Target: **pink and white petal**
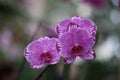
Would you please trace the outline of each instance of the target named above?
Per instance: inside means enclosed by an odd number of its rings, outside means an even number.
[[[76,18],[78,17],[74,18],[73,17],[72,22],[77,24],[82,28],[89,28],[93,26],[94,25],[95,25],[90,19],[84,18],[78,18],[80,17]]]
[[[43,50],[42,46],[40,41],[36,40],[34,41],[32,41],[25,49],[26,52],[30,52],[34,53],[38,52],[42,52]]]
[[[39,69],[44,67],[45,66],[47,65],[45,64],[41,64],[37,65],[33,64],[30,64],[30,67],[33,69]]]
[[[32,53],[31,52],[29,56],[25,56],[27,61],[32,64],[39,64],[40,63],[38,57],[38,55]]]
[[[89,28],[93,26],[94,25],[96,25],[89,19],[85,18],[84,17],[81,21],[82,24],[79,25],[83,28]]]
[[[91,60],[96,58],[96,55],[94,50],[92,50],[87,53],[81,54],[79,57],[86,60]]]
[[[68,27],[68,26],[71,21],[70,19],[67,19],[65,20],[61,22],[59,22],[61,23],[57,25],[56,30],[57,34],[59,34],[59,35],[67,31]]]
[[[59,26],[56,26],[55,31],[57,34],[60,34],[60,30]]]
[[[62,46],[60,53],[61,56],[64,57],[73,57],[74,56],[71,52],[72,47],[70,47]]]
[[[71,20],[70,19],[66,19],[66,20],[60,22],[59,26],[63,26],[61,27],[65,26],[68,26],[69,24],[70,22],[71,24]]]
[[[93,25],[88,31],[90,32],[90,36],[94,38],[95,37],[97,28],[96,25]]]
[[[77,37],[76,35],[76,39],[80,40],[79,39],[81,38],[81,40],[85,40],[89,39],[89,34],[87,30],[83,29],[78,29],[76,33]],[[74,34],[74,36],[75,36],[75,35]]]
[[[66,58],[64,58],[64,64],[69,64],[73,62],[76,58],[75,55],[74,57]]]
[[[33,55],[31,52],[29,56],[25,56],[27,60],[30,64],[30,67],[36,69],[41,68],[45,65],[44,61],[39,59],[39,55],[38,57],[39,53],[38,55],[34,54]]]
[[[58,49],[53,49],[49,50],[49,51],[52,57],[51,62],[50,60],[49,64],[54,64],[58,63],[60,59],[60,55],[57,50]]]
[[[47,45],[49,44],[50,38],[48,37],[43,37],[37,40],[41,41],[40,42],[43,49],[46,50]]]
[[[25,47],[24,52],[24,56],[29,56],[30,55],[30,51],[29,53],[28,51]]]
[[[70,32],[67,32],[65,33],[59,37],[60,45],[64,45],[65,46],[70,47],[74,45],[73,41],[73,37]]]
[[[94,39],[87,39],[89,40],[85,40],[78,44],[82,44],[80,45],[83,46],[85,50],[89,51],[90,50],[92,49],[95,43],[96,42],[92,40]]]
[[[71,22],[72,20],[72,22],[77,24],[81,22],[82,17],[72,17]]]
[[[77,44],[87,40],[90,38],[89,35],[88,31],[84,29],[75,28],[71,28],[70,31],[71,35],[72,33],[72,37],[73,39],[75,44]]]
[[[55,55],[57,54],[53,55],[51,61],[50,60],[49,64],[57,64],[60,60],[60,55]]]
[[[48,51],[48,49],[50,49],[56,46],[56,45],[58,41],[58,39],[56,38],[42,37],[44,38],[40,38],[39,40],[44,51],[42,52]]]
[[[57,44],[56,43],[56,48],[59,54],[61,48],[59,40]]]
[[[49,50],[50,49],[54,49],[52,48],[56,49],[56,46],[58,42],[58,39],[56,38],[51,38],[48,43],[46,48]]]
[[[60,58],[57,59],[57,58],[53,59],[48,63],[51,64],[57,64],[58,63]]]

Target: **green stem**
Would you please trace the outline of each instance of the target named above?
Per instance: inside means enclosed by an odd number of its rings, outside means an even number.
[[[44,74],[51,66],[52,65],[48,65],[38,76],[35,80],[37,80],[41,79]]]
[[[68,64],[66,65],[64,65],[63,78],[62,76],[63,79],[61,80],[70,80],[70,66],[72,65]]]

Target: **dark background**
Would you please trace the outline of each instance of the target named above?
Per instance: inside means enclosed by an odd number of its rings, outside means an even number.
[[[120,80],[120,72],[119,74],[120,68],[120,1],[118,0],[0,0],[0,80],[17,80],[30,80],[35,80],[35,79],[40,73],[44,68],[36,70],[30,68],[28,63],[26,61],[24,62],[23,50],[30,41],[40,38],[42,36],[57,37],[55,32],[54,29],[59,22],[67,18],[70,18],[74,16],[79,16],[89,18],[93,20],[97,26],[97,28],[96,43],[94,47],[96,54],[96,59],[94,60],[88,61],[82,60],[78,57],[72,64],[68,65],[64,65],[62,60],[61,59],[60,63],[55,65],[48,70],[47,70],[45,74],[42,78],[41,80]],[[40,31],[36,34],[34,34],[38,31]]]

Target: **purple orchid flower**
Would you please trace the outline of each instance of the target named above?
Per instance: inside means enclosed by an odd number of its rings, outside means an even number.
[[[41,68],[47,65],[48,64],[52,64],[50,65],[58,63],[60,58],[60,56],[57,50],[57,44],[58,40],[56,38],[52,38],[44,37],[45,38],[41,38],[37,40],[33,41],[25,48],[24,53],[25,57],[30,64],[31,68],[32,68],[36,69]]]
[[[96,27],[96,25],[90,20],[86,18],[76,17],[71,18],[73,19],[68,19],[61,22],[60,23],[57,27],[56,30],[59,36],[59,41],[60,53],[61,55],[64,59],[64,63],[67,63],[68,64],[73,62],[76,58],[78,56],[83,59],[89,60],[91,59],[95,59],[95,53],[93,49],[93,47],[95,43]]]
[[[68,32],[69,28],[74,27],[78,27],[84,29],[86,29],[89,33],[90,37],[96,38],[95,37],[97,28],[94,22],[93,23],[90,19],[79,17],[72,17],[74,18],[64,20],[60,22],[61,23],[57,25],[56,30],[57,33],[60,37],[60,35],[66,33],[64,32]]]

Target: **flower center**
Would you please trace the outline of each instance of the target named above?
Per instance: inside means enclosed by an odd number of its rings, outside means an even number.
[[[48,52],[44,53],[43,52],[40,56],[40,59],[45,60],[45,62],[50,62],[52,57],[50,53]]]
[[[68,24],[68,28],[80,27],[79,26],[79,25],[75,23],[72,22]]]
[[[83,47],[79,45],[78,46],[74,46],[72,49],[72,53],[76,56],[81,55],[79,54],[83,51]]]
[[[70,25],[68,26],[77,25],[77,24],[72,22],[68,24]]]

